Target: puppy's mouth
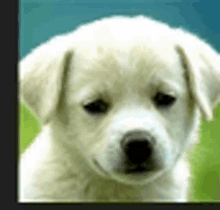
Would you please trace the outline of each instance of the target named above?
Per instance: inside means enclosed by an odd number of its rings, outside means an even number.
[[[138,174],[136,175],[140,174],[144,174],[150,171],[148,167],[139,165],[132,165],[127,167],[121,172],[119,173],[130,174],[135,174],[133,175]]]
[[[118,170],[117,168],[116,173],[123,174],[128,174],[141,175],[149,172],[149,169],[152,169],[152,167],[150,168],[146,166],[148,165],[141,165],[135,164],[137,165],[130,165],[126,166],[123,170]],[[94,164],[97,166],[100,171],[106,174],[108,173],[103,169],[103,168],[98,162],[96,159],[93,159]]]
[[[97,170],[103,177],[113,179],[119,182],[126,184],[136,184],[140,185],[145,184],[152,182],[155,178],[157,178],[160,173],[161,172],[157,173],[159,172],[155,170],[150,170],[150,168],[145,165],[127,165],[122,168],[124,169],[117,169],[109,171],[105,170],[99,163],[96,159],[93,159],[93,163],[95,164]]]

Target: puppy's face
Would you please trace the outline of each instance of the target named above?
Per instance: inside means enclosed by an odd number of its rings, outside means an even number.
[[[76,138],[79,149],[83,155],[96,172],[105,177],[109,177],[121,182],[129,184],[146,184],[174,167],[178,159],[183,153],[190,143],[189,135],[194,127],[196,117],[194,102],[190,97],[189,91],[181,62],[178,54],[172,46],[165,48],[161,49],[157,47],[137,46],[135,47],[128,47],[125,49],[117,48],[117,46],[110,50],[103,47],[90,47],[89,51],[81,49],[75,52],[74,72],[70,72],[69,78],[67,84],[67,105],[69,120],[69,133]]]

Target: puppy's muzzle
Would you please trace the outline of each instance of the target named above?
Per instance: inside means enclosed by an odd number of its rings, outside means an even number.
[[[153,159],[153,150],[155,145],[155,141],[154,139],[148,132],[144,131],[131,131],[133,132],[128,132],[124,137],[121,142],[121,146],[124,154],[125,160],[125,169],[124,173],[139,173],[143,172],[152,171],[156,169],[155,161]]]

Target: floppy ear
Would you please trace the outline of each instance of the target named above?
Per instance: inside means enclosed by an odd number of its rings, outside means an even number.
[[[200,110],[205,118],[209,121],[213,118],[213,110],[217,104],[220,100],[220,54],[216,51],[209,45],[195,36],[183,31],[178,29],[176,35],[177,39],[176,48],[180,56],[183,66],[185,70],[189,88],[190,88],[191,94],[195,99],[200,108]]]
[[[63,83],[65,75],[69,68],[73,52],[71,48],[71,43],[67,41],[65,34],[64,36],[58,36],[54,38],[43,44],[35,49],[23,59],[19,63],[18,67],[19,69],[20,91],[21,100],[26,102],[27,106],[32,109],[35,114],[41,118],[43,124],[48,122],[52,113],[56,109],[61,94]]]

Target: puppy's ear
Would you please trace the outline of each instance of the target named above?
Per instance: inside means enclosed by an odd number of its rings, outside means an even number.
[[[179,54],[184,68],[186,73],[186,76],[191,93],[191,94],[195,99],[198,104],[203,115],[209,122],[213,117],[213,110],[217,104],[220,100],[220,54],[216,51],[209,45],[195,36],[185,32],[181,30],[177,30],[177,35],[176,33],[177,40],[176,49]]]
[[[66,36],[58,36],[54,38],[43,44],[35,49],[23,59],[18,63],[20,86],[20,94],[21,100],[26,102],[27,106],[40,118],[43,124],[47,123],[50,119],[51,114],[53,113],[57,106],[62,91],[65,75],[70,67],[73,50],[70,48],[71,44],[68,40]]]

